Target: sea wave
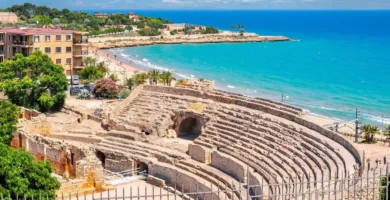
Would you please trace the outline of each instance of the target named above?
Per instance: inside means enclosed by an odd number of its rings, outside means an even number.
[[[367,113],[362,113],[361,116],[362,118],[367,119],[371,121],[378,122],[380,125],[383,122],[384,125],[386,125],[390,124],[390,118],[384,117],[383,117],[380,115],[371,114]]]
[[[233,89],[237,87],[231,85],[227,85],[227,87]]]

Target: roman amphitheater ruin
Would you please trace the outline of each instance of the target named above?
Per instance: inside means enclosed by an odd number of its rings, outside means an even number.
[[[165,188],[173,187],[184,194],[194,191],[206,191],[231,189],[231,193],[209,193],[198,198],[203,199],[246,199],[250,198],[269,199],[260,197],[281,194],[289,192],[302,193],[327,185],[327,181],[350,176],[358,176],[362,173],[363,155],[353,144],[337,133],[301,118],[302,109],[285,104],[261,98],[253,98],[216,89],[213,82],[193,82],[176,87],[143,85],[136,88],[126,100],[109,105],[99,113],[88,113],[65,107],[61,112],[44,115],[30,110],[24,110],[19,130],[14,136],[12,143],[13,147],[27,150],[39,160],[45,159],[51,162],[57,175],[74,180],[71,184],[63,181],[63,191],[68,192],[75,188],[90,191],[106,190],[111,187],[104,177],[107,173],[124,172],[136,173],[141,170],[147,174],[146,183]],[[323,184],[308,184],[299,184],[303,182],[309,183],[316,181]],[[189,198],[196,198],[189,193]],[[258,185],[269,185],[262,188]]]

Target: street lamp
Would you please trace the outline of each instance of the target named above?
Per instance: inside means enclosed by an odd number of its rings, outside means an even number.
[[[359,112],[358,108],[356,108],[355,119],[355,143],[358,143],[358,136],[359,122],[358,117],[360,114],[360,110]]]

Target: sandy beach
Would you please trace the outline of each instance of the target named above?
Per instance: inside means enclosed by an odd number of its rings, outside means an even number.
[[[133,66],[128,62],[124,62],[118,58],[115,58],[115,56],[102,51],[97,48],[93,47],[89,47],[91,54],[88,56],[95,57],[98,63],[99,62],[105,62],[107,66],[109,69],[109,75],[114,74],[118,77],[120,83],[123,84],[123,81],[133,76],[138,73],[143,72],[143,71]]]

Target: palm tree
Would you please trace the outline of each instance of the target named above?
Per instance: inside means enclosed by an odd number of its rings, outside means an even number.
[[[104,62],[99,62],[97,65],[97,67],[99,70],[100,71],[105,75],[107,75],[109,73],[109,69],[105,64]]]
[[[127,85],[129,89],[132,90],[132,88],[136,85],[135,80],[134,78],[130,78],[126,80],[126,87]]]
[[[236,28],[236,24],[231,24],[232,32],[234,32]]]
[[[156,85],[157,85],[157,82],[160,77],[160,71],[156,69],[153,69],[149,71],[148,76],[152,79],[152,83]]]
[[[85,59],[84,57],[84,62],[85,62],[87,66],[95,66],[97,61],[96,58],[90,57],[86,57]]]
[[[386,127],[385,128],[384,132],[383,132],[386,137],[389,138],[390,136],[390,124]]]
[[[366,144],[367,143],[369,143],[374,142],[374,138],[375,134],[378,134],[379,132],[379,128],[376,126],[374,126],[366,124],[367,125],[363,125],[362,129],[364,136]]]
[[[138,73],[140,74],[136,74],[135,77],[135,81],[136,85],[140,85],[146,83],[146,82],[148,78],[148,74],[146,73]]]
[[[173,79],[174,81],[173,74],[171,71],[164,71],[160,76],[161,82],[162,82],[167,85],[170,86],[171,86],[171,83]]]

